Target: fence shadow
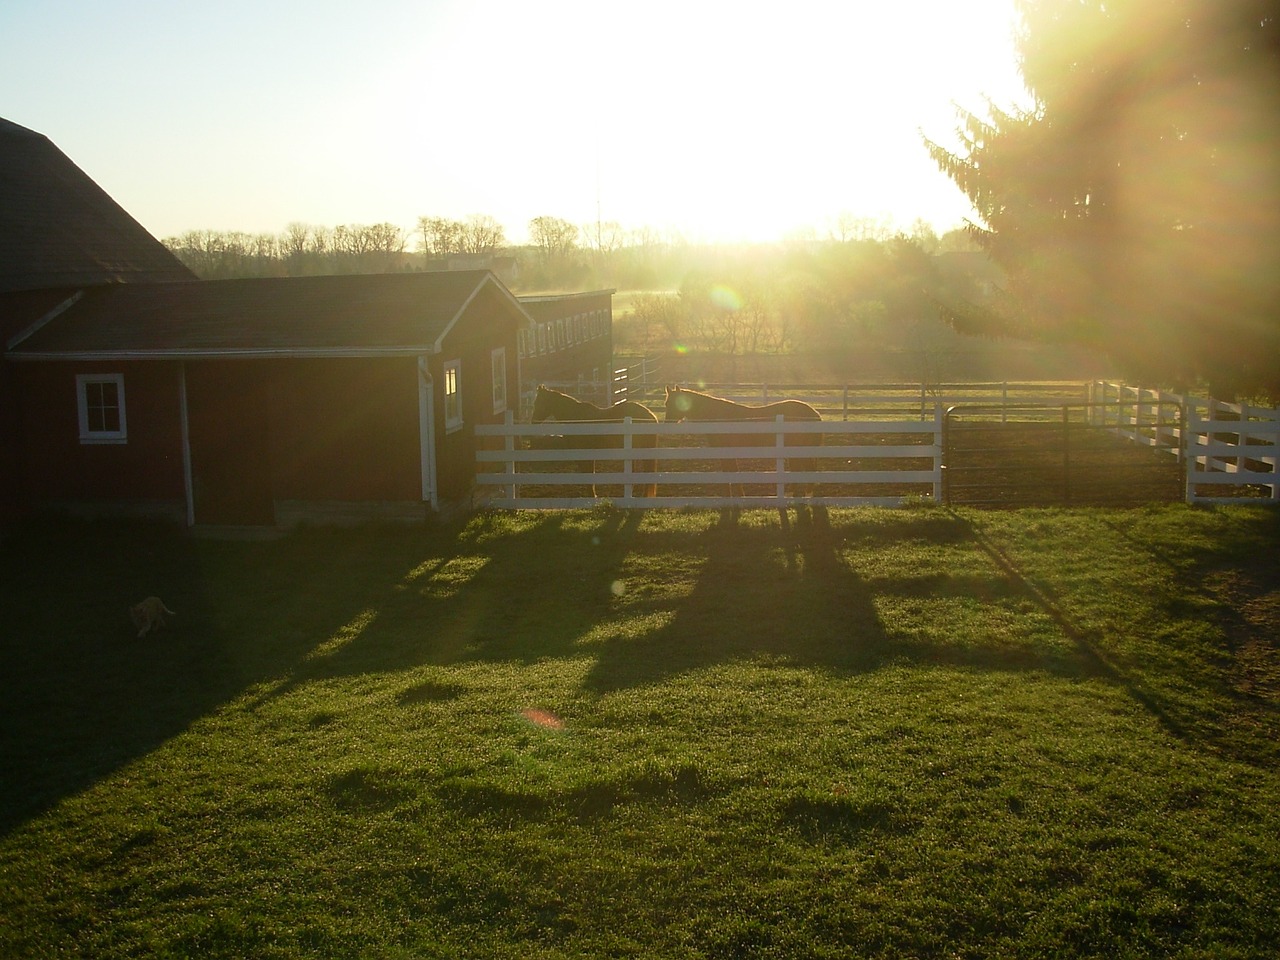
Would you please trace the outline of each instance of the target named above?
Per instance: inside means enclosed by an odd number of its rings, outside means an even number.
[[[1053,588],[1026,571],[1013,554],[975,522],[965,519],[975,543],[1007,577],[1010,584],[1039,607],[1074,645],[1089,670],[1125,690],[1170,735],[1182,741],[1228,755],[1247,763],[1271,766],[1276,762],[1277,701],[1280,684],[1275,679],[1279,662],[1274,645],[1274,621],[1264,626],[1236,607],[1239,597],[1215,595],[1215,587],[1205,582],[1204,574],[1217,568],[1245,577],[1257,593],[1274,596],[1280,573],[1274,550],[1278,516],[1261,514],[1247,532],[1238,529],[1214,549],[1179,547],[1195,559],[1178,564],[1152,539],[1140,539],[1100,513],[1100,522],[1126,550],[1163,568],[1163,575],[1177,585],[1163,602],[1162,616],[1213,623],[1223,631],[1228,658],[1215,654],[1206,662],[1190,650],[1159,651],[1139,664],[1133,661],[1133,650],[1116,652],[1106,638],[1091,630],[1072,612],[1071,597],[1058,596]],[[1253,640],[1269,629],[1268,663],[1262,670],[1265,692],[1232,684],[1230,657],[1242,641]],[[1219,704],[1208,713],[1221,712],[1217,719],[1206,714],[1205,697]],[[1251,556],[1251,547],[1261,551]]]
[[[867,588],[836,555],[825,509],[799,510],[794,525],[744,524],[738,514],[728,510],[682,548],[697,563],[688,570],[672,570],[673,577],[693,576],[693,587],[684,595],[659,599],[649,606],[665,615],[666,625],[644,637],[606,641],[583,685],[596,693],[662,682],[666,678],[718,664],[757,658],[840,671],[861,671],[877,661],[887,641]]]
[[[853,675],[898,663],[950,664],[980,670],[1047,671],[1066,676],[1104,675],[1127,688],[1170,732],[1199,741],[1206,736],[1168,698],[1119,665],[1056,598],[1031,580],[1005,550],[963,515],[944,510],[836,512],[814,507],[780,513],[694,513],[684,524],[649,524],[639,511],[477,515],[462,526],[423,530],[301,531],[277,543],[196,542],[169,528],[114,524],[47,524],[10,535],[0,560],[0,828],[1,835],[160,746],[200,718],[233,703],[251,711],[315,679],[406,671],[426,665],[580,660],[587,694],[641,687],[719,665],[753,660]],[[1073,641],[1073,649],[988,641],[950,642],[945,630],[904,631],[879,613],[901,598],[926,602],[957,595],[1003,605],[1011,594],[1028,597]],[[883,559],[900,546],[909,558],[916,543],[930,555],[953,546],[989,555],[992,567],[959,575],[938,569],[866,569],[860,552]],[[179,613],[171,630],[139,642],[128,622],[127,604],[154,592]],[[406,704],[461,696],[454,677],[423,677],[401,697]],[[1256,529],[1259,547],[1274,544],[1275,520]]]

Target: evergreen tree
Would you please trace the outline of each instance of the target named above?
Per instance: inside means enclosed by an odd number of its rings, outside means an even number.
[[[1016,0],[1021,23],[1018,39],[1021,72],[1033,100],[1030,109],[1003,109],[989,102],[985,116],[962,110],[959,153],[926,140],[929,153],[970,199],[980,217],[970,231],[1008,275],[1010,299],[994,311],[955,317],[972,329],[1086,343],[1112,354],[1125,375],[1186,387],[1199,380],[1223,398],[1240,391],[1280,393],[1280,27],[1280,0]]]

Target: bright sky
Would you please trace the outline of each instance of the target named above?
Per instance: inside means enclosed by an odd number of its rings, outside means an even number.
[[[950,143],[956,123],[952,102],[979,110],[986,94],[1003,106],[1026,99],[1012,54],[1012,0],[793,0],[758,4],[718,0],[221,0],[201,4],[165,0],[1,0],[0,5],[0,116],[43,133],[154,234],[163,238],[194,229],[280,232],[293,220],[320,225],[394,223],[411,230],[419,216],[493,215],[514,243],[526,239],[528,220],[545,214],[585,225],[600,217],[628,228],[678,229],[699,240],[770,240],[809,226],[824,236],[839,214],[891,220],[902,229],[922,217],[942,232],[970,214],[969,203],[924,153],[919,131]]]

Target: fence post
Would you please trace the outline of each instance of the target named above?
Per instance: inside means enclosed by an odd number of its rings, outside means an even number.
[[[945,503],[944,485],[945,469],[943,462],[943,452],[945,448],[945,425],[949,410],[944,414],[941,403],[937,403],[935,407],[935,426],[934,437],[937,448],[934,459],[933,500],[935,504]]]
[[[941,475],[942,503],[947,506],[951,506],[951,481],[950,477],[952,464],[951,449],[952,416],[957,407],[953,405],[947,408],[943,416],[941,435],[940,471]]]
[[[504,451],[507,457],[504,463],[504,473],[512,478],[505,487],[506,497],[510,500],[515,500],[517,493],[517,488],[514,482],[515,468],[514,456],[515,446],[515,438],[512,431],[514,426],[514,412],[508,408],[504,417],[504,424],[506,431],[504,435]]]
[[[629,500],[633,494],[633,489],[629,476],[633,471],[633,462],[629,455],[633,447],[632,438],[632,418],[628,416],[623,419],[623,447],[625,455],[623,462],[623,471],[624,475],[623,494],[624,501]]]
[[[1194,478],[1196,464],[1194,452],[1191,448],[1193,440],[1193,421],[1198,420],[1198,413],[1193,403],[1187,403],[1185,397],[1182,404],[1183,426],[1180,444],[1183,463],[1185,489],[1184,496],[1185,502],[1189,504],[1196,502]]]
[[[775,494],[779,501],[784,501],[786,495],[785,486],[785,464],[784,451],[785,447],[784,416],[780,414],[775,417],[775,460],[776,482]]]
[[[1002,381],[1001,408],[1001,423],[1006,425],[1007,421],[1008,381]]]
[[[1070,504],[1071,500],[1070,470],[1069,407],[1065,402],[1062,406],[1063,448],[1063,493],[1064,503]]]

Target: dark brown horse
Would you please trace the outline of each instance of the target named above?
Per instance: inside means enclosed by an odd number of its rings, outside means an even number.
[[[658,422],[657,416],[644,405],[634,401],[622,401],[609,407],[602,407],[541,385],[537,388],[531,419],[532,423],[541,423],[549,419],[559,422],[620,422],[629,417],[635,422]],[[595,447],[621,448],[623,444],[621,436],[601,435],[574,438],[573,444],[588,448]],[[639,448],[651,448],[656,446],[657,437],[652,435],[634,437],[633,446]],[[635,471],[651,473],[655,470],[655,460],[634,461]],[[653,497],[656,491],[656,483],[646,483],[640,487],[640,496]],[[611,465],[618,465],[618,461],[611,461]],[[593,473],[597,469],[593,461]],[[597,495],[593,485],[593,495]]]
[[[821,421],[821,415],[814,407],[803,401],[787,399],[757,406],[744,404],[686,388],[669,386],[666,391],[665,418],[666,422],[693,421],[754,421],[773,422],[779,414],[787,421]],[[775,444],[774,437],[768,434],[749,434],[743,435],[721,434],[710,436],[709,443],[713,446],[762,446]],[[813,441],[804,436],[786,437],[786,445],[812,445],[823,441],[819,433]],[[800,471],[812,470],[815,466],[811,459],[803,458],[787,462]],[[735,485],[730,483],[730,497],[734,492]],[[731,463],[730,469],[737,470],[736,461]],[[742,493],[742,484],[737,484],[738,491]]]

